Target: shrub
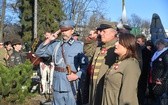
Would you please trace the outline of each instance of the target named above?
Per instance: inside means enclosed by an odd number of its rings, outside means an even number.
[[[31,81],[32,83],[31,77],[33,73],[33,67],[29,60],[24,63],[25,64],[21,64],[11,68],[6,67],[1,64],[0,65],[0,102],[4,102],[4,101],[8,103],[20,103],[24,102],[25,98],[32,94],[29,91],[29,90],[31,86]]]

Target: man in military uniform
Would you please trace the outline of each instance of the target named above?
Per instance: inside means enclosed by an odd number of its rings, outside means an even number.
[[[100,47],[102,44],[100,40],[100,35],[99,35],[97,30],[96,29],[92,29],[91,31],[90,29],[89,35],[85,37],[84,36],[83,42],[84,40],[84,52],[87,57],[88,57],[89,61],[91,61],[96,49],[96,47]]]
[[[52,55],[52,58],[55,65],[53,80],[53,105],[76,105],[76,98],[78,86],[79,81],[86,72],[86,68],[88,63],[87,58],[84,56],[83,51],[83,43],[79,41],[75,41],[72,36],[72,35],[74,32],[74,22],[70,20],[65,20],[60,23],[60,27],[62,38],[63,39],[59,41],[53,40],[53,38],[48,37],[45,41],[41,43],[39,47],[37,48],[36,53],[39,56],[48,57],[46,56]],[[72,73],[67,73],[70,71]]]
[[[13,39],[12,42],[13,52],[10,56],[8,60],[8,64],[10,64],[7,66],[12,67],[16,65],[24,63],[26,59],[25,60],[26,56],[27,55],[25,55],[21,52],[22,46],[22,45],[21,41],[17,39]]]
[[[92,63],[91,77],[90,86],[89,96],[90,100],[89,101],[89,105],[101,105],[102,97],[103,88],[104,80],[104,75],[109,68],[115,63],[117,56],[114,52],[114,45],[117,40],[116,36],[117,34],[116,27],[115,23],[103,21],[97,29],[99,32],[101,36],[101,40],[104,44],[103,43],[102,47],[97,47],[96,51],[93,58]]]
[[[4,45],[2,41],[0,41],[0,63],[5,66],[6,66],[5,57],[6,52],[7,54],[6,48],[5,50]]]

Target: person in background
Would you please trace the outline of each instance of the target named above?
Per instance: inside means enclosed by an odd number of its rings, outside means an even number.
[[[80,34],[76,32],[74,32],[73,35],[74,40],[77,40],[75,41],[79,40],[79,38]]]
[[[43,94],[50,94],[52,89],[53,81],[54,64],[52,61],[52,56],[47,56],[49,57],[39,57],[43,60],[40,62],[39,68],[40,67],[41,82],[40,89],[40,93]],[[57,31],[52,33],[52,32],[49,31],[49,29],[47,30],[46,31],[44,35],[45,39],[50,38],[53,40],[57,39],[58,35],[60,32],[60,30]]]
[[[53,104],[51,105],[75,105],[78,103],[79,105],[83,105],[77,102],[79,102],[77,95],[77,93],[81,93],[78,91],[80,88],[80,81],[86,73],[86,69],[88,65],[88,61],[86,56],[83,53],[83,42],[74,40],[72,34],[73,36],[75,23],[71,20],[64,20],[60,22],[60,27],[62,39],[60,41],[58,40],[53,39],[53,37],[51,36],[45,39],[45,41],[41,43],[39,47],[37,48],[36,53],[38,56],[43,57],[52,56],[52,61],[54,62],[55,68],[54,66],[53,85]]]
[[[152,44],[152,42],[149,46],[149,43],[148,41],[148,45],[147,47],[147,42],[146,37],[142,34],[136,36],[136,40],[140,48],[140,50],[142,57],[141,55],[142,61],[141,73],[140,78],[138,84],[138,94],[139,104],[141,105],[145,105],[146,101],[145,103],[145,99],[147,96],[146,92],[147,93],[148,86],[147,88],[148,85],[149,87],[148,83],[148,78],[150,71],[150,64],[153,53],[153,49],[152,45],[151,48],[148,47]]]
[[[155,45],[157,50],[152,57],[151,62],[151,66],[152,70],[151,68],[152,77],[151,79],[153,86],[152,88],[154,97],[152,105],[161,105],[160,99],[163,94],[163,93],[167,92],[167,91],[166,87],[167,89],[168,84],[167,79],[168,81],[168,42],[164,39],[158,39],[157,41],[156,39]]]
[[[9,57],[13,52],[13,49],[11,41],[8,41],[4,42],[4,47],[6,48],[7,52],[5,56],[5,60],[7,61]]]
[[[83,99],[83,103],[86,104],[88,103],[89,99],[89,85],[90,81],[91,69],[93,57],[97,47],[100,47],[100,39],[98,39],[100,35],[99,36],[96,29],[93,29],[89,31],[89,35],[83,38],[84,46],[84,52],[86,56],[87,56],[89,60],[89,64],[87,70],[87,75],[85,81],[83,83],[84,87],[83,85],[83,97],[84,95]]]
[[[100,105],[139,105],[138,103],[137,90],[138,86],[138,82],[141,71],[139,66],[137,48],[136,39],[132,34],[126,33],[121,33],[117,36],[119,36],[118,40],[115,44],[115,48],[114,53],[115,53],[119,56],[115,63],[112,66],[112,67],[107,70],[105,77],[103,93],[102,104]]]
[[[115,63],[117,55],[114,52],[114,45],[117,40],[117,33],[116,28],[117,30],[116,24],[113,22],[103,21],[97,29],[98,30],[101,37],[101,42],[104,43],[101,47],[97,47],[95,51],[95,53],[92,61],[90,81],[89,98],[89,105],[101,105],[102,101],[103,88],[104,80],[104,76],[107,70]]]
[[[128,25],[124,24],[120,24],[120,22],[117,26],[117,29],[118,33],[131,33],[129,32],[133,29]]]
[[[5,48],[4,49],[4,45],[2,41],[0,43],[0,63],[5,66],[6,66],[6,61],[5,56],[7,52]]]
[[[98,43],[100,43],[98,38],[99,38],[100,35],[98,35],[97,30],[90,30],[89,35],[85,37],[84,38],[84,42],[83,40],[84,44],[84,52],[88,58],[91,63],[91,61],[94,55],[95,51],[97,47],[102,46]]]
[[[9,63],[8,67],[12,67],[16,65],[24,63],[26,59],[26,56],[21,52],[22,48],[22,42],[18,39],[13,39],[12,42],[13,52],[9,58],[8,61],[8,65]]]

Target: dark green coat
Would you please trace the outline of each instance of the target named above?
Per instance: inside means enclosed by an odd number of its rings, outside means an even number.
[[[25,59],[25,57],[23,53],[19,52],[18,52],[14,50],[10,57],[9,56],[8,62],[8,66],[11,67],[12,67],[19,64],[24,63]]]
[[[104,86],[103,93],[102,105],[140,105],[138,104],[137,91],[137,87],[140,74],[141,70],[140,71],[139,63],[136,59],[132,58],[128,58],[118,63],[113,65],[112,68],[109,69],[105,76]]]

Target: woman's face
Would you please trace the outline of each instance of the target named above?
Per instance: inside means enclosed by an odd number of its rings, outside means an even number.
[[[126,48],[119,43],[119,42],[118,40],[115,44],[115,48],[114,52],[120,56],[121,57],[126,54],[127,50]]]

